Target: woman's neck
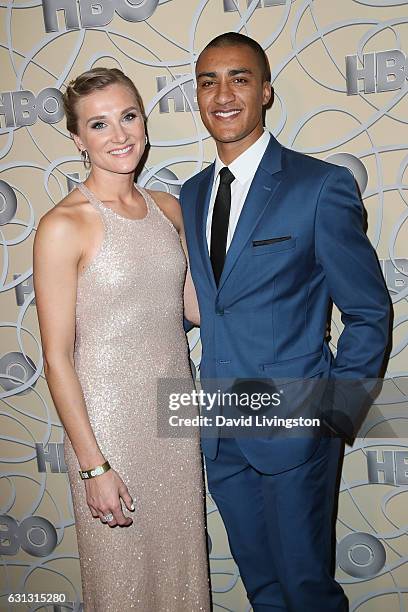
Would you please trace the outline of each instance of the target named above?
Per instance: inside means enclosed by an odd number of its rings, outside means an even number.
[[[93,168],[90,173],[89,177],[85,181],[88,188],[96,194],[103,201],[121,201],[125,202],[131,200],[134,196],[135,191],[134,184],[135,173],[124,174],[116,173],[103,170],[97,168]]]

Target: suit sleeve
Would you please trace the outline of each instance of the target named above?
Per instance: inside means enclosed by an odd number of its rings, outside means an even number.
[[[344,327],[338,342],[337,355],[332,366],[331,377],[353,379],[376,378],[379,374],[387,345],[389,332],[390,300],[375,252],[364,231],[363,220],[363,208],[353,175],[348,169],[334,166],[326,178],[321,190],[317,206],[315,232],[316,256],[324,271],[331,298],[341,312],[341,317]]]

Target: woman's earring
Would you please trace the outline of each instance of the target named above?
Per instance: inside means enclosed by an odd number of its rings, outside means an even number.
[[[85,169],[87,169],[87,170],[91,167],[91,163],[88,151],[86,149],[82,149],[80,153]]]

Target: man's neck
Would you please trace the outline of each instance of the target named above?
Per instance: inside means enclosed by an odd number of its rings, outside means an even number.
[[[230,164],[250,147],[263,135],[264,131],[263,125],[255,130],[245,138],[232,142],[216,142],[218,156],[223,163],[228,166]]]

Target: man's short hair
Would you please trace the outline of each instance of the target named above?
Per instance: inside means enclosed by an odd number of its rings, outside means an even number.
[[[247,46],[251,48],[257,56],[263,80],[270,82],[271,76],[270,68],[268,59],[264,51],[259,43],[253,39],[245,35],[235,32],[228,32],[220,35],[211,40],[205,47],[201,53],[210,48],[233,46]]]

